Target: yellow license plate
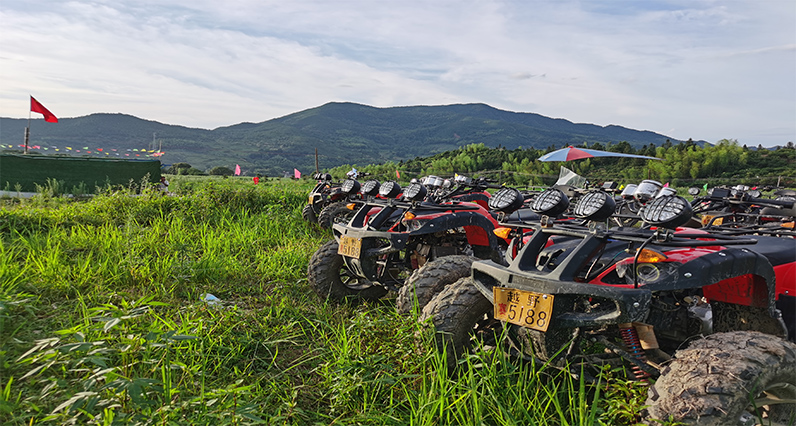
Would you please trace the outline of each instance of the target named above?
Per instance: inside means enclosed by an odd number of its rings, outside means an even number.
[[[341,236],[338,249],[338,254],[349,257],[359,258],[361,250],[361,246],[362,240],[359,238],[354,238],[345,236]]]
[[[494,305],[494,318],[500,320],[541,331],[546,331],[552,318],[551,317],[554,296],[550,295],[508,288],[498,287],[493,287]]]
[[[702,218],[701,222],[703,226],[707,226],[714,218],[716,216],[708,215],[703,215]],[[717,218],[712,224],[717,226],[723,224],[723,218]]]

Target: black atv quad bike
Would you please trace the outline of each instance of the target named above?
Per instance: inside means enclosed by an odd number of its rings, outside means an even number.
[[[332,204],[345,201],[347,194],[341,190],[341,183],[335,182],[330,174],[326,173],[317,173],[312,176],[318,182],[310,192],[308,198],[308,203],[302,208],[302,217],[307,221],[311,223],[318,223],[319,217],[324,208]]]
[[[757,235],[749,228],[743,236],[735,230],[680,228],[692,219],[692,208],[684,198],[670,195],[651,199],[639,210],[644,226],[638,228],[606,227],[616,207],[613,198],[599,190],[582,197],[572,212],[585,222],[580,225],[549,220],[566,210],[568,203],[563,193],[552,189],[536,197],[531,207],[542,215],[541,223],[507,224],[519,230],[533,228],[532,238],[517,236],[507,250],[505,263],[483,260],[472,263],[472,274],[445,288],[426,305],[420,318],[435,325],[437,344],[456,356],[467,350],[476,332],[488,335],[498,328],[506,328],[510,350],[520,356],[540,359],[558,367],[568,364],[571,372],[587,371],[602,364],[629,366],[631,376],[639,380],[656,380],[649,390],[647,420],[671,418],[688,424],[712,425],[795,424],[796,415],[796,238]]]
[[[498,223],[495,217],[480,205],[468,202],[450,201],[438,203],[424,201],[428,194],[426,187],[419,183],[410,184],[404,191],[396,182],[386,182],[380,186],[374,181],[363,186],[361,191],[369,198],[348,224],[333,224],[334,239],[320,247],[312,257],[308,269],[308,281],[320,297],[340,302],[380,299],[390,291],[401,291],[411,272],[431,262],[445,270],[446,282],[453,282],[462,276],[469,275],[470,265],[475,258],[488,258],[500,260],[508,242],[500,239],[492,232]],[[438,278],[421,274],[412,279],[408,288],[398,295],[398,309],[402,312],[410,312],[414,303],[423,305],[440,289],[426,288],[426,284]],[[523,198],[508,200],[495,196],[496,201],[516,209],[522,206]],[[377,192],[382,198],[375,198]]]

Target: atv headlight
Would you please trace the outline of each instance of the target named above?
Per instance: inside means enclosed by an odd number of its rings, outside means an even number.
[[[628,284],[634,284],[635,276],[638,276],[638,284],[651,284],[667,280],[676,280],[679,275],[677,272],[681,264],[676,262],[644,263],[638,263],[634,272],[632,267],[633,265],[633,259],[631,258],[616,264],[616,271],[618,276],[625,279]]]
[[[439,187],[443,185],[444,181],[443,179],[437,176],[430,175],[430,176],[425,177],[422,182],[422,184],[426,185],[426,186],[434,188]]]
[[[620,195],[625,199],[631,199],[638,186],[639,185],[633,184],[628,184],[623,190]]]
[[[689,203],[684,198],[677,196],[663,196],[665,197],[656,198],[645,205],[640,211],[640,215],[643,220],[648,223],[656,226],[673,229],[688,222],[692,216],[692,209]]]
[[[669,187],[663,187],[665,188],[661,188],[655,196],[657,198],[665,196],[673,195],[677,195],[677,190],[673,188]]]
[[[493,195],[492,195],[488,201],[488,207],[492,210],[499,212],[509,212],[517,210],[523,205],[524,199],[521,193],[517,190],[513,188],[502,188]]]
[[[635,199],[641,203],[645,203],[649,200],[655,197],[658,191],[663,187],[661,183],[653,180],[643,180],[637,187],[633,194]]]
[[[418,201],[423,200],[426,196],[428,191],[424,185],[419,183],[413,183],[408,186],[403,192],[404,194],[404,198],[413,201]]]
[[[388,181],[380,186],[379,193],[382,197],[389,198],[394,198],[398,196],[401,192],[401,186],[396,182],[392,181]]]
[[[346,179],[342,184],[340,189],[343,193],[350,194],[359,192],[361,185],[358,181],[351,179]]]
[[[573,211],[574,215],[584,219],[596,221],[603,221],[609,218],[614,212],[616,207],[616,203],[614,199],[606,193],[602,191],[592,191],[583,196],[576,205]]]
[[[555,217],[564,212],[569,205],[569,199],[563,192],[554,188],[553,189],[549,189],[536,196],[531,204],[531,210],[537,213],[552,217]]]
[[[407,228],[408,232],[413,232],[418,230],[422,228],[423,226],[429,222],[430,222],[430,219],[414,219],[410,220],[404,220],[403,223]]]
[[[376,180],[368,180],[363,184],[361,189],[363,194],[370,196],[374,196],[378,194],[380,187],[380,183]]]

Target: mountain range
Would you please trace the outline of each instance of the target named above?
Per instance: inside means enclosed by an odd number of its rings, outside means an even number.
[[[635,130],[616,125],[603,126],[579,123],[532,113],[521,113],[502,110],[483,104],[464,104],[378,108],[359,104],[334,102],[259,123],[247,122],[211,130],[164,124],[124,114],[98,113],[76,118],[61,118],[57,124],[46,123],[41,119],[32,120],[29,146],[40,146],[36,151],[43,154],[108,155],[127,157],[145,156],[140,150],[161,150],[165,153],[160,159],[165,164],[183,162],[202,170],[218,166],[234,168],[236,164],[248,175],[259,173],[273,176],[297,168],[305,174],[315,170],[316,150],[321,169],[348,164],[369,164],[404,160],[431,155],[474,143],[482,143],[489,147],[546,149],[581,144],[628,142],[635,147],[681,141],[653,132]],[[0,145],[15,147],[4,151],[18,151],[28,119],[0,118]]]

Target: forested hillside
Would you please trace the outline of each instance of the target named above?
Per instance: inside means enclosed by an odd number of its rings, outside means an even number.
[[[579,145],[581,147],[657,157],[661,161],[626,158],[605,157],[565,162],[541,162],[535,160],[551,150],[527,149],[497,149],[487,147],[483,144],[473,144],[451,151],[427,157],[419,157],[412,160],[364,166],[347,164],[330,170],[333,176],[341,178],[352,166],[363,172],[367,172],[380,179],[395,179],[397,170],[404,179],[432,174],[449,177],[455,173],[488,176],[510,184],[548,185],[554,182],[562,165],[573,170],[595,182],[611,180],[634,182],[649,178],[679,186],[710,183],[760,185],[796,185],[796,151],[792,143],[774,150],[751,149],[731,140],[722,140],[718,144],[700,146],[692,142],[666,143],[661,146],[646,145],[637,149],[625,142],[606,145],[601,144]]]
[[[232,169],[237,163],[245,174],[278,175],[296,168],[305,173],[315,170],[315,153],[317,148],[320,167],[327,168],[347,163],[373,164],[432,155],[479,143],[487,147],[515,150],[521,148],[543,149],[585,143],[616,144],[623,141],[635,148],[679,142],[664,135],[612,125],[579,124],[530,113],[520,113],[501,110],[482,104],[378,108],[352,103],[331,103],[260,123],[245,123],[209,130],[170,125],[122,114],[93,114],[85,117],[63,118],[55,124],[32,119],[30,145],[38,147],[31,151],[47,155],[85,155],[142,157],[162,148],[164,155],[160,158],[164,164],[187,163],[204,172],[219,165]],[[28,120],[0,118],[0,150],[19,151]]]

